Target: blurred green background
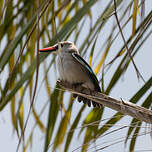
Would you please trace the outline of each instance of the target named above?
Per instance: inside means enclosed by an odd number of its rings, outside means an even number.
[[[151,143],[150,135],[151,131],[151,126],[112,110],[105,107],[105,109],[89,108],[73,99],[72,95],[55,84],[58,77],[57,70],[57,65],[55,61],[56,56],[47,54],[39,54],[37,49],[52,45],[60,41],[69,40],[75,43],[80,53],[86,61],[90,64],[98,78],[102,92],[115,98],[127,100],[147,108],[150,108],[152,100],[152,91],[151,86],[152,82],[151,59],[152,9],[152,0],[133,0],[129,1],[121,0],[117,0],[117,13],[121,27],[124,36],[130,52],[138,69],[142,75],[145,81],[138,77],[134,66],[129,56],[118,27],[114,13],[114,0],[97,0],[55,0],[39,0],[35,1],[25,0],[1,0],[0,3],[0,108],[1,112],[0,119],[0,144],[2,151],[15,151],[17,147],[18,141],[25,124],[32,99],[34,97],[34,102],[28,123],[18,151],[90,151],[124,151],[149,150]],[[35,98],[33,95],[36,88],[36,93]]]

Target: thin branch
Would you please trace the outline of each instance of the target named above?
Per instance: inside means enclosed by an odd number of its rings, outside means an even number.
[[[80,95],[95,102],[103,105],[112,109],[120,112],[125,115],[128,115],[141,121],[152,124],[152,111],[143,107],[141,107],[137,105],[130,102],[121,100],[117,100],[106,95],[105,94],[94,91],[92,91],[81,86],[75,88],[70,84],[66,82],[61,81],[57,81],[58,84],[65,89],[75,94]]]
[[[106,142],[103,142],[102,145],[108,143],[112,142],[110,143],[112,144],[109,144],[98,149],[96,150],[99,151],[100,151],[104,149],[119,143],[124,142],[125,138],[126,139],[125,135],[124,137],[117,138],[117,139]],[[145,131],[143,132],[134,134],[133,136],[128,138],[129,139],[131,140],[132,139],[136,137],[142,136],[148,134],[152,133],[151,132],[151,130],[145,133]],[[91,148],[87,149],[89,150],[95,148],[93,147]],[[100,145],[98,144],[97,146],[100,146],[101,144]],[[113,143],[113,141],[114,141],[114,142]]]
[[[13,68],[13,69],[9,75],[9,82],[10,84],[10,80],[12,76],[12,75],[15,70],[16,67],[19,62],[20,59],[27,44],[31,36],[36,28],[37,24],[38,26],[38,21],[36,21],[32,28],[31,32],[27,35],[27,38],[23,46],[20,51],[19,55]],[[46,4],[39,16],[40,19],[48,7],[52,0],[50,0],[50,2],[49,0],[47,4],[46,2]]]
[[[132,55],[131,57],[131,53],[129,49],[124,36],[120,25],[118,17],[117,12],[116,0],[114,0],[114,8],[115,12],[114,13],[117,23],[118,26],[121,34],[121,36],[124,42],[126,48],[129,56],[133,64],[137,74],[138,79],[139,77],[145,82],[144,78],[143,77],[139,71],[134,61]]]
[[[27,118],[25,122],[25,124],[23,130],[21,131],[21,135],[19,139],[18,146],[17,144],[17,149],[16,151],[18,152],[19,151],[19,147],[21,142],[21,140],[24,135],[25,130],[28,122],[29,118],[31,112],[35,97],[37,88],[38,77],[39,69],[39,46],[40,32],[39,25],[39,21],[41,17],[45,11],[46,9],[49,5],[51,1],[49,1],[48,4],[47,3],[41,14],[40,13],[39,11],[38,13],[37,20],[34,26],[35,27],[37,26],[37,55],[36,70],[36,76],[35,85],[32,98],[30,105],[30,108],[28,113]],[[32,34],[35,28],[34,29],[33,27],[31,34]],[[40,6],[39,1],[38,2],[38,6]],[[22,50],[21,52],[23,52],[24,48],[24,46]],[[29,35],[29,39],[30,37],[32,35]],[[17,62],[16,63],[17,65]]]
[[[124,142],[127,137],[128,136],[123,136],[121,137],[107,141],[103,141],[102,144],[99,144],[95,146],[98,147],[98,146],[106,144],[111,143],[111,144],[104,146],[101,148],[100,147],[100,151],[102,148],[102,150],[109,147],[110,146],[123,142]],[[133,136],[128,138],[128,139],[132,139],[136,137],[142,136],[148,134],[152,133],[151,132],[151,130],[145,133],[145,131],[143,132],[134,134]],[[91,146],[91,142],[88,142],[84,144],[83,145],[78,147],[71,152],[73,152],[77,151],[85,145],[87,145]],[[116,129],[100,136],[101,137],[103,138],[106,134],[109,134],[121,129],[124,129],[124,127],[123,127]],[[90,147],[90,148],[86,150],[88,151],[95,148],[96,147]],[[99,151],[99,149],[96,150]]]

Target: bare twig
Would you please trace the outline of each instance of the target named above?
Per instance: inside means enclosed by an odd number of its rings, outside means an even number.
[[[98,146],[106,144],[111,143],[111,144],[101,147],[103,148],[97,149],[97,151],[102,150],[109,147],[110,146],[120,143],[125,141],[127,137],[125,136],[121,137],[118,138],[113,140],[113,139],[109,141],[103,141],[102,144],[95,145],[98,147]],[[133,138],[145,135],[151,133],[151,130],[145,133],[145,131],[143,132],[134,134],[133,136],[128,138],[129,139],[133,139]],[[116,129],[100,136],[100,137],[104,137],[104,136],[112,133],[117,131],[121,129],[124,129],[126,127],[122,127],[117,129]],[[90,142],[88,142],[84,144],[83,145],[78,147],[71,152],[73,152],[77,151],[85,145],[91,145]],[[92,149],[94,149],[94,147],[89,147],[91,148],[87,149],[88,151]]]
[[[117,100],[106,95],[105,94],[94,91],[92,91],[80,86],[76,88],[75,88],[70,84],[66,82],[61,81],[57,81],[57,83],[65,89],[75,94],[80,95],[88,99],[92,100],[97,103],[101,104],[112,109],[120,112],[125,115],[128,115],[141,121],[152,124],[152,111],[143,107],[141,107],[137,105],[130,102],[121,100]]]
[[[18,57],[12,71],[9,75],[9,80],[10,80],[15,69],[19,61],[20,57],[21,57],[26,46],[31,36],[36,28],[37,24],[38,26],[38,21],[36,21],[32,28],[31,32],[29,33],[25,42],[22,48],[21,49]],[[39,16],[40,19],[48,7],[52,0],[51,0],[49,1],[48,2],[43,9]]]
[[[124,36],[120,25],[118,17],[117,12],[116,0],[114,0],[114,8],[115,12],[114,13],[117,23],[118,26],[121,34],[121,36],[124,42],[126,49],[131,60],[133,64],[137,74],[137,77],[140,78],[145,82],[144,78],[143,77],[139,71],[131,55],[131,53],[129,49]]]
[[[37,25],[37,55],[36,70],[36,76],[35,85],[32,98],[30,103],[30,107],[27,117],[27,119],[26,119],[24,127],[21,133],[21,135],[19,139],[18,146],[17,144],[17,149],[16,151],[18,152],[19,151],[19,147],[21,142],[21,140],[24,135],[25,130],[28,122],[29,118],[31,112],[35,97],[37,88],[38,77],[39,69],[39,46],[40,32],[39,25],[39,21],[41,17],[49,5],[51,1],[51,0],[46,4],[46,5],[41,14],[40,13],[39,11],[38,13],[37,20],[35,24],[32,29],[32,31],[29,36],[29,39],[34,30]],[[21,53],[20,55],[23,53],[24,47],[23,47],[22,51],[19,53]],[[16,65],[19,60],[19,58],[20,56],[19,56],[17,62],[16,61]],[[39,1],[38,2],[38,6],[40,6]]]

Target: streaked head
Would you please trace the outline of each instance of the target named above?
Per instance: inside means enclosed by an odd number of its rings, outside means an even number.
[[[40,48],[40,52],[51,52],[49,53],[53,52],[59,54],[57,53],[70,52],[78,52],[77,48],[76,47],[72,42],[68,41],[62,41],[64,42],[60,42],[56,44],[53,46],[41,49]]]

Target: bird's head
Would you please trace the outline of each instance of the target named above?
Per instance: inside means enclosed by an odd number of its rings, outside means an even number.
[[[74,52],[78,52],[77,48],[76,47],[72,42],[68,41],[62,41],[64,42],[59,42],[53,46],[41,49],[40,48],[40,52],[50,52],[51,54],[51,52],[59,54],[60,53],[64,53],[68,52],[66,53]]]

